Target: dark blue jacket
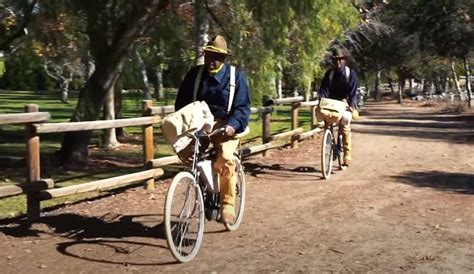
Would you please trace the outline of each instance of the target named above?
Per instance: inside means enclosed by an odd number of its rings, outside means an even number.
[[[198,91],[197,100],[206,102],[209,106],[211,111],[215,118],[226,120],[228,125],[232,126],[236,131],[236,133],[242,133],[248,125],[250,112],[250,96],[248,87],[245,76],[242,72],[236,69],[235,88],[235,92],[232,107],[229,114],[227,110],[229,98],[230,80],[230,65],[224,64],[223,68],[215,75],[211,76],[206,68],[203,69],[200,86]],[[188,104],[193,102],[193,97],[195,80],[200,66],[196,66],[189,71],[182,82],[177,95],[175,105],[175,110],[179,110]]]
[[[338,100],[347,99],[349,106],[353,108],[357,107],[356,95],[357,91],[357,77],[356,72],[351,68],[349,77],[348,81],[345,74],[345,68],[343,67],[339,69],[334,69],[328,70],[325,74],[321,84],[320,91],[320,98],[327,98],[334,99]],[[335,70],[331,82],[330,80],[330,71]]]

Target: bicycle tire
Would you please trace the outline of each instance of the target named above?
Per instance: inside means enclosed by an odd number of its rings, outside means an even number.
[[[333,134],[331,130],[327,128],[324,132],[321,154],[322,172],[324,180],[325,179],[329,179],[332,171],[334,147],[333,146],[334,141],[333,140]]]
[[[173,179],[169,187],[166,197],[164,219],[166,240],[169,248],[174,258],[183,263],[188,262],[195,258],[198,252],[203,239],[204,231],[204,206],[203,197],[199,185],[195,183],[194,174],[184,171],[177,174]],[[184,194],[177,193],[183,188]],[[173,206],[179,210],[175,211]],[[197,225],[195,229],[193,225]]]
[[[236,173],[237,175],[236,190],[235,213],[236,219],[233,224],[229,223],[223,223],[228,231],[235,231],[240,225],[243,219],[244,212],[245,206],[246,194],[245,175],[241,161],[237,158],[235,159],[236,165]]]
[[[343,170],[343,138],[342,134],[338,134],[338,141],[337,146],[338,150],[337,153],[337,157],[340,171],[341,170]]]

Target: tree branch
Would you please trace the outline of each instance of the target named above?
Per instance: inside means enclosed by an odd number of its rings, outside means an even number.
[[[8,51],[11,43],[15,40],[25,35],[25,30],[27,26],[30,22],[33,16],[32,16],[34,8],[37,4],[37,0],[33,0],[25,9],[24,14],[24,19],[22,23],[18,28],[16,32],[9,36],[1,43],[0,44],[0,50],[4,51]]]

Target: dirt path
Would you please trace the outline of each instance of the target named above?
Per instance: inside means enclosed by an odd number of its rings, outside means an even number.
[[[270,152],[266,158],[254,157],[246,163],[248,183],[248,200],[244,222],[239,230],[231,233],[223,233],[223,226],[214,222],[206,224],[205,238],[197,259],[187,264],[176,264],[167,249],[162,227],[163,185],[151,194],[137,187],[103,198],[64,207],[58,210],[46,213],[42,223],[27,230],[15,223],[0,223],[0,268],[2,273],[16,273],[39,272],[48,273],[85,272],[189,272],[193,271],[208,272],[276,271],[359,272],[474,272],[474,150],[474,116],[458,116],[438,113],[432,108],[401,107],[394,104],[377,104],[367,106],[365,116],[353,126],[354,159],[351,167],[345,171],[337,171],[328,182],[320,179],[319,138],[302,142],[298,149],[283,149]]]

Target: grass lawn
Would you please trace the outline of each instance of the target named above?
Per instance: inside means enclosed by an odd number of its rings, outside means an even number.
[[[117,150],[108,151],[100,147],[103,131],[99,130],[95,131],[91,143],[91,163],[86,169],[79,171],[68,171],[61,168],[54,154],[60,149],[63,133],[40,135],[41,145],[41,177],[54,179],[56,186],[59,187],[127,174],[142,169],[142,158],[141,127],[136,127],[125,127],[126,137],[119,140],[123,145]],[[18,91],[0,90],[0,114],[13,113],[23,113],[25,104],[37,104],[40,111],[51,113],[50,122],[67,122],[71,116],[77,103],[77,93],[71,92],[69,103],[65,104],[60,101],[58,92],[44,91],[35,92],[29,91]],[[0,186],[17,183],[22,183],[26,181],[25,160],[24,126],[10,125],[2,125],[0,129]],[[25,194],[13,197],[0,199],[0,218],[16,216],[25,212]],[[289,106],[276,107],[271,119],[271,134],[283,132],[291,129],[291,110]],[[123,94],[123,118],[141,117],[141,108],[142,94]],[[262,126],[259,114],[252,114],[250,126],[251,131],[243,140],[243,146],[249,146],[261,143]],[[155,158],[173,154],[169,146],[165,143],[158,126],[155,126]],[[86,193],[42,202],[42,208],[80,200],[98,195],[101,193]],[[310,113],[308,108],[301,108],[299,115],[299,125],[308,130],[310,126]],[[160,105],[173,104],[175,95],[173,92],[168,92],[165,102],[154,102],[155,106]]]

